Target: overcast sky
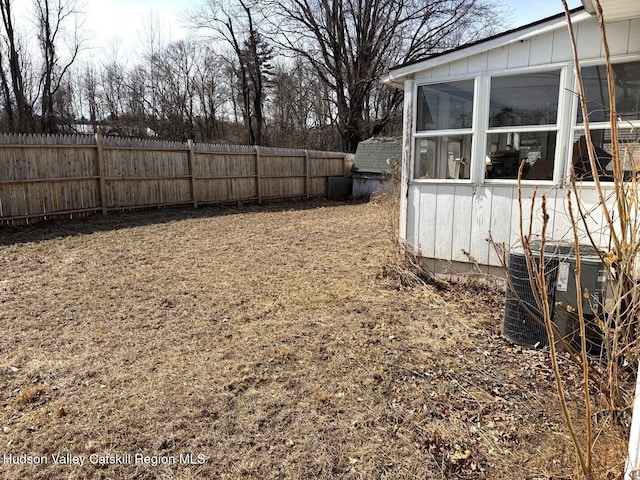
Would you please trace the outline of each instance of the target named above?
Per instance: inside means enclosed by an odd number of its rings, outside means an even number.
[[[149,25],[149,20],[152,15],[159,23],[165,39],[172,40],[186,35],[184,24],[184,13],[187,9],[195,7],[207,0],[79,0],[84,3],[85,19],[84,28],[86,32],[87,44],[92,47],[84,56],[94,57],[104,55],[112,55],[116,49],[123,58],[133,53],[139,53],[140,49],[137,45],[142,37],[145,25]],[[536,21],[562,12],[562,4],[560,0],[502,0],[512,11],[511,28]],[[24,13],[26,5],[32,4],[29,0],[15,0],[14,7],[16,14]],[[570,8],[581,6],[581,0],[567,0]]]

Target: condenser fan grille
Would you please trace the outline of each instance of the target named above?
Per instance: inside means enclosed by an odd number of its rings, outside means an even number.
[[[548,338],[546,330],[541,321],[543,317],[537,305],[533,294],[524,253],[511,253],[509,259],[509,272],[510,286],[507,290],[505,310],[504,336],[512,342],[526,346],[542,347],[548,345]],[[557,275],[558,259],[549,257],[545,262],[545,270],[548,282],[548,290],[547,294],[550,307],[554,305],[554,294]],[[539,261],[537,257],[536,262],[539,266]]]

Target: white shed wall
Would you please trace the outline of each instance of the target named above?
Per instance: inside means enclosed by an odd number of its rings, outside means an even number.
[[[476,265],[499,266],[500,261],[488,241],[489,237],[509,247],[519,243],[519,208],[516,181],[498,182],[484,181],[481,174],[472,177],[471,182],[411,180],[413,97],[414,85],[432,80],[453,79],[462,77],[471,78],[485,74],[524,72],[542,67],[566,67],[567,85],[575,88],[573,76],[573,56],[566,25],[561,28],[552,29],[542,26],[540,32],[509,44],[461,58],[458,52],[453,61],[444,64],[440,59],[434,68],[418,71],[405,82],[405,109],[403,174],[405,190],[402,201],[400,236],[407,246],[423,257],[431,268],[439,270],[448,264],[455,271],[474,269]],[[544,183],[538,187],[538,197],[546,194],[549,219],[547,238],[555,240],[572,239],[571,223],[567,215],[567,186],[560,181]],[[614,59],[640,58],[640,18],[608,24],[609,42]],[[602,52],[599,28],[594,18],[583,15],[574,25],[581,62],[602,61]],[[566,161],[557,167],[559,173],[568,170],[572,133],[571,128],[577,102],[572,96],[568,96],[564,106],[565,116],[559,116],[558,144]],[[593,185],[582,188],[582,200],[589,213],[587,223],[601,245],[605,247],[608,240],[603,228],[603,217]],[[533,185],[523,187],[525,218],[529,215]],[[543,219],[539,201],[534,211],[534,232],[540,232]],[[584,227],[580,225],[580,236],[586,241]]]
[[[442,184],[425,186],[412,185],[409,189],[406,235],[405,242],[414,252],[427,259],[436,259],[450,262],[471,263],[470,268],[480,265],[500,266],[501,262],[488,238],[509,248],[518,244],[520,240],[520,209],[517,188],[511,186],[495,185],[471,186]],[[572,241],[573,234],[567,206],[566,189],[561,187],[543,187],[538,190],[534,212],[533,232],[538,235],[541,231],[543,218],[541,200],[542,195],[546,195],[546,206],[549,219],[547,226],[547,239]],[[581,191],[582,205],[589,213],[586,217],[586,222],[596,241],[605,248],[608,238],[605,231],[603,213],[598,204],[596,191],[592,188],[586,188]],[[523,227],[528,230],[533,187],[525,186],[522,190]],[[583,223],[578,221],[578,231],[582,242],[589,243]],[[452,264],[451,268],[459,272],[461,266]],[[578,214],[577,206],[573,203],[574,215]]]

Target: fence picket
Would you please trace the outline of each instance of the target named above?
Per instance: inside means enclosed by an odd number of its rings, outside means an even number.
[[[240,145],[194,143],[77,134],[67,135],[14,134],[0,133],[0,225],[31,223],[56,217],[74,217],[116,210],[180,205],[197,205],[251,201],[261,202],[273,198],[306,198],[326,195],[327,176],[345,176],[345,164],[351,156],[342,153]]]

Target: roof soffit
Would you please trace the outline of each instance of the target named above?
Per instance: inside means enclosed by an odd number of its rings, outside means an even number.
[[[602,8],[605,21],[617,21],[627,19],[640,17],[640,2],[637,0],[599,0]],[[582,0],[582,3],[586,11],[594,15],[596,14],[595,0]]]

